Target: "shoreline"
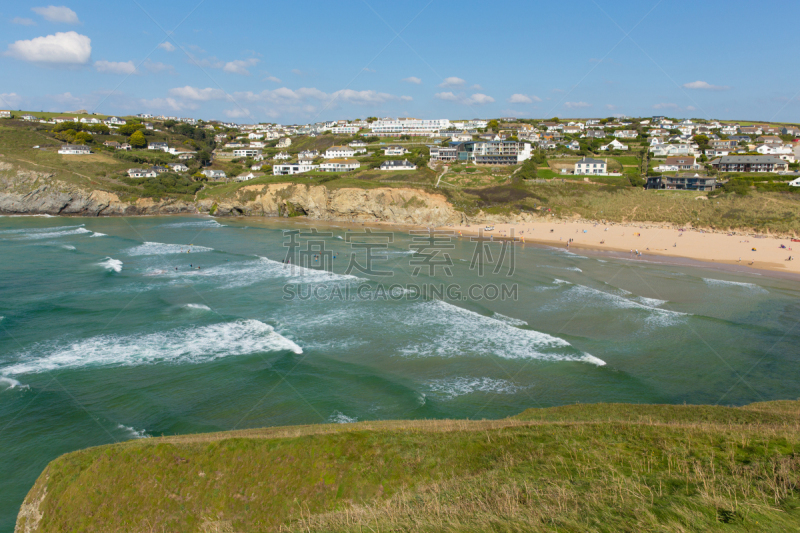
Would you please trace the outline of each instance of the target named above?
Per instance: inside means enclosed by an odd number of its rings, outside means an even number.
[[[724,272],[764,275],[785,279],[800,280],[800,242],[792,242],[790,237],[777,237],[755,233],[747,234],[736,232],[725,233],[695,229],[678,229],[670,223],[627,223],[580,220],[561,220],[549,222],[495,223],[493,232],[483,231],[484,237],[496,240],[510,240],[513,228],[515,243],[569,250],[576,249],[593,256],[639,261],[710,268]],[[153,215],[131,215],[150,217],[187,217],[220,220],[258,221],[306,225],[317,224],[326,226],[391,228],[397,231],[429,228],[429,226],[376,220],[366,221],[313,219],[306,217],[228,216],[218,217],[204,213],[177,213]],[[436,226],[437,230],[452,231],[460,238],[477,237],[486,224]],[[68,215],[17,214],[0,216],[6,218],[40,217],[47,218],[103,218]],[[796,258],[791,261],[785,260],[791,255]]]

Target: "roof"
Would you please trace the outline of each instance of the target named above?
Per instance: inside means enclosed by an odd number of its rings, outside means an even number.
[[[332,146],[327,150],[340,150],[338,151],[344,150],[348,150],[352,151],[352,148],[348,146]]]
[[[340,158],[336,158],[334,159],[330,159],[328,160],[324,163],[323,164],[327,163],[331,163],[348,164],[358,163],[358,161],[354,159]]]
[[[720,159],[720,163],[724,164],[751,163],[785,163],[783,160],[777,157],[768,155],[762,156],[725,156]]]
[[[687,156],[677,156],[667,157],[665,163],[667,165],[679,163],[685,164],[689,163],[694,164],[695,162],[695,157],[686,155]]]
[[[585,157],[576,163],[577,164],[585,163],[592,164],[607,164],[605,161],[601,160]]]
[[[415,165],[407,160],[391,160],[389,161],[384,161],[381,165],[381,167],[389,167],[393,166],[397,167],[404,166],[415,166]]]

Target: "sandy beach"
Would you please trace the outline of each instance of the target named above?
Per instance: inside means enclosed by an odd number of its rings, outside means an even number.
[[[792,242],[790,238],[718,233],[692,229],[684,230],[656,223],[604,223],[592,221],[556,221],[512,224],[494,224],[494,231],[484,231],[484,235],[496,238],[510,238],[513,232],[516,241],[563,247],[611,251],[629,254],[633,259],[638,252],[645,256],[652,255],[691,259],[722,264],[738,265],[750,268],[800,274],[800,242]],[[455,231],[466,237],[476,235],[485,225],[472,225],[441,228]],[[789,262],[789,256],[796,258]]]

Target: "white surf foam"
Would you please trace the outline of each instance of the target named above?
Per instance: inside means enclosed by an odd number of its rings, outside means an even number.
[[[524,359],[528,358],[557,361],[587,361],[584,353],[576,349],[566,340],[533,330],[517,328],[493,317],[487,317],[460,307],[436,300],[428,302],[421,302],[396,314],[393,319],[413,327],[416,335],[422,337],[422,342],[401,348],[401,354],[411,357],[454,357],[466,355],[475,356],[495,355],[508,359]]]
[[[496,312],[494,312],[493,317],[506,323],[513,326],[528,326],[528,323],[526,321],[507,316]]]
[[[69,251],[76,250],[76,247],[71,245],[61,245],[62,249],[69,250]]]
[[[299,345],[275,332],[272,327],[257,320],[243,319],[232,322],[227,322],[198,327],[185,327],[162,332],[124,336],[114,335],[102,335],[64,345],[55,344],[39,345],[27,353],[23,353],[19,362],[3,369],[4,375],[14,375],[45,372],[56,370],[103,366],[134,366],[159,363],[184,364],[197,364],[229,356],[278,351],[290,351],[300,355],[303,351]]]
[[[636,309],[646,311],[650,313],[644,321],[650,325],[662,327],[675,325],[679,323],[683,323],[690,314],[656,307],[653,303],[658,302],[659,306],[665,301],[637,297],[633,299],[623,296],[606,292],[579,284],[571,287],[562,294],[562,298],[578,303],[585,307],[612,307],[622,309]],[[650,299],[651,303],[643,303]]]
[[[542,265],[546,268],[551,268],[556,269],[573,271],[578,272],[582,272],[581,268],[575,267],[565,267],[549,265]]]
[[[207,220],[191,221],[173,223],[161,225],[160,227],[167,228],[201,228],[199,229],[208,228],[219,228],[226,227],[215,220],[211,219]]]
[[[211,311],[211,308],[206,305],[202,304],[190,303],[183,306],[186,310],[187,309],[195,311]]]
[[[658,307],[668,302],[660,299],[651,298],[640,296],[638,296],[633,299],[644,305],[650,307]]]
[[[30,388],[28,385],[23,385],[17,380],[4,376],[0,376],[0,391],[10,390],[18,388],[21,390],[26,390]]]
[[[761,293],[766,293],[770,292],[758,285],[751,283],[730,281],[710,278],[703,278],[703,280],[708,286],[717,287],[738,288],[752,290],[750,291]]]
[[[480,378],[460,377],[439,379],[428,381],[427,385],[432,393],[447,400],[451,400],[460,396],[472,394],[476,392],[498,394],[514,394],[526,388],[515,384],[507,380],[484,377]]]
[[[93,234],[89,236],[92,237],[101,237],[106,236],[106,234],[98,232],[93,232]]]
[[[357,417],[350,417],[344,414],[339,411],[334,411],[328,419],[329,422],[334,423],[344,424],[349,423],[354,423],[358,421]]]
[[[21,240],[31,240],[50,239],[83,234],[92,233],[81,225],[73,225],[71,226],[64,226],[48,228],[31,228],[7,230],[0,231],[0,234],[14,236]]]
[[[209,252],[214,250],[208,247],[176,244],[170,244],[154,242],[144,242],[143,244],[129,249],[124,252],[130,256],[144,256],[194,253]]]
[[[553,283],[558,284],[572,284],[572,283],[567,281],[556,278],[557,279],[554,279]]]
[[[107,270],[119,273],[123,270],[123,262],[119,260],[110,257],[106,257],[104,261],[97,264],[103,267]]]
[[[135,439],[149,438],[152,437],[143,430],[136,430],[135,428],[121,424],[118,424],[118,429],[121,429],[127,432]]]

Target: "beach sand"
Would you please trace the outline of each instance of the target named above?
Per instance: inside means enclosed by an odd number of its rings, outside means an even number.
[[[800,274],[800,242],[792,242],[790,238],[720,233],[692,229],[680,230],[673,227],[656,223],[603,223],[591,221],[555,221],[512,224],[494,224],[494,231],[484,231],[484,237],[509,238],[513,229],[516,242],[535,243],[565,248],[569,239],[574,239],[568,247],[619,252],[635,257],[636,250],[642,254],[691,259],[721,264],[730,264],[757,269]],[[484,225],[438,228],[445,230],[453,230],[465,237],[477,235]],[[794,260],[786,261],[792,255]]]

